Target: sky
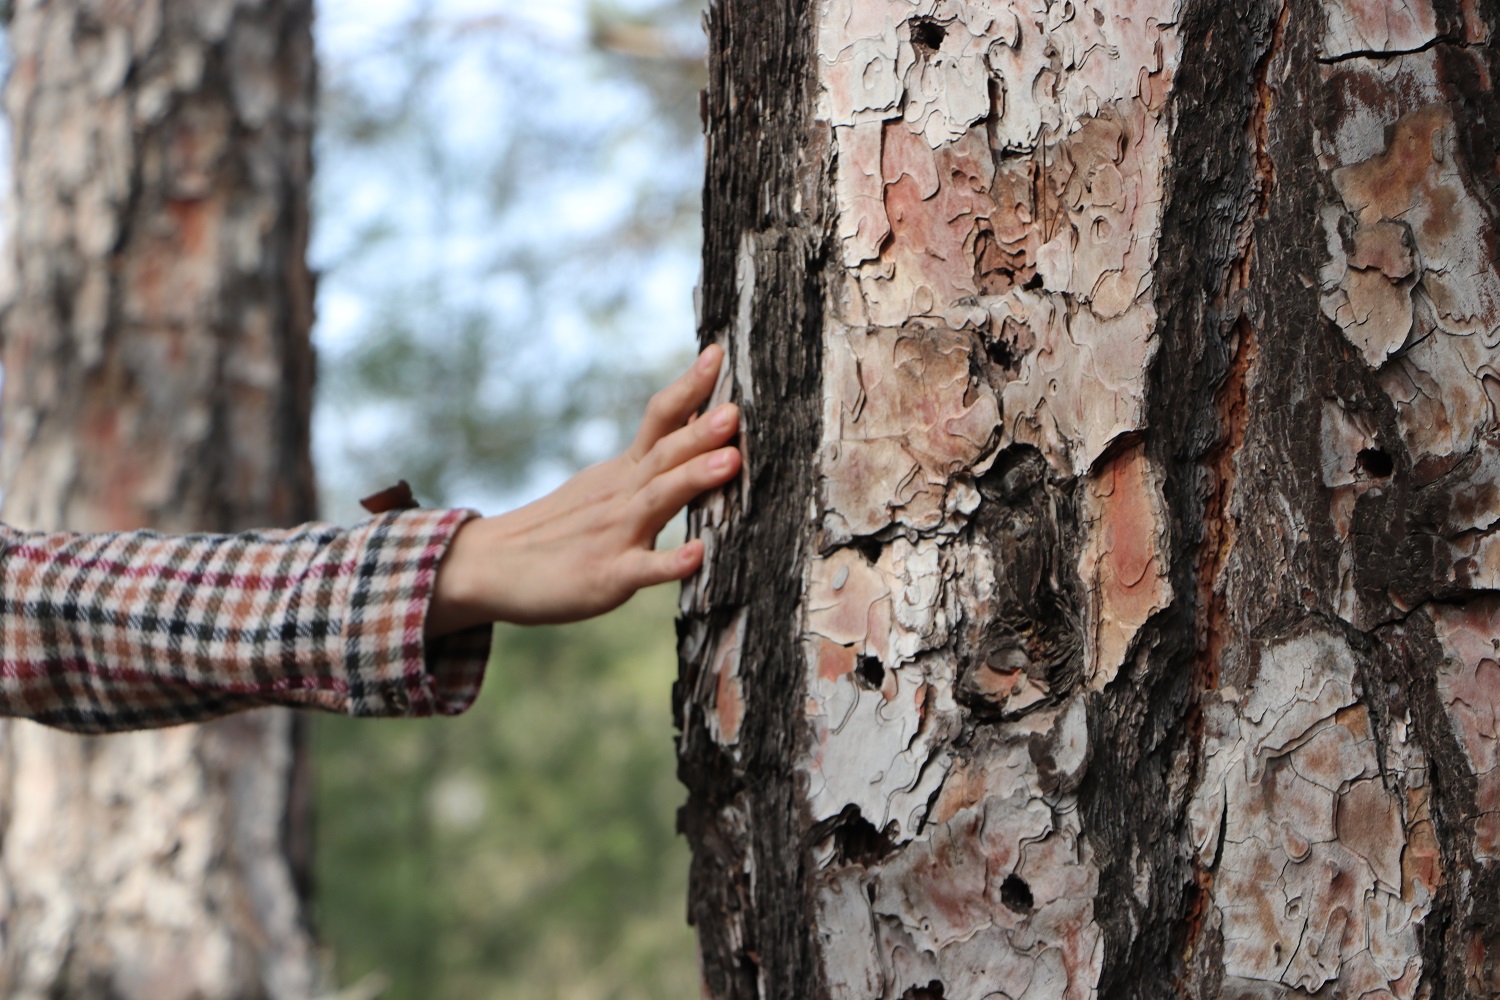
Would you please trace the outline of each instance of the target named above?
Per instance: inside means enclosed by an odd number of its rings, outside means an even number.
[[[577,391],[570,378],[591,364],[600,371],[656,371],[694,347],[692,293],[699,267],[697,221],[677,209],[701,184],[701,150],[661,119],[658,95],[634,77],[630,67],[592,46],[590,13],[582,0],[521,3],[513,0],[322,0],[316,26],[324,96],[324,126],[319,137],[311,262],[320,275],[315,341],[326,372],[350,361],[393,316],[440,352],[465,322],[479,323],[489,346],[485,393],[499,405],[519,385],[540,393]],[[344,521],[358,515],[352,499],[381,485],[361,477],[400,471],[369,468],[389,435],[411,430],[412,409],[368,399],[354,405],[327,392],[319,402],[314,439],[327,517]],[[449,503],[489,509],[520,503],[556,485],[573,467],[542,462],[517,486],[497,489],[480,470],[454,477]],[[612,420],[581,422],[574,441],[588,461],[606,457],[621,441]],[[685,51],[702,45],[701,31],[679,19],[672,27]],[[615,7],[649,17],[663,0],[636,0]],[[383,122],[387,132],[372,139],[365,121]]]

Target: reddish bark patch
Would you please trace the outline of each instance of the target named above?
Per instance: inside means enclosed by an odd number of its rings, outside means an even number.
[[[818,674],[820,678],[831,683],[856,670],[857,654],[853,647],[840,644],[821,637],[818,641]]]
[[[149,472],[155,465],[160,454],[149,443],[122,439],[120,420],[122,414],[119,388],[113,385],[107,388],[96,382],[97,391],[87,393],[79,420],[85,453],[94,456],[87,474],[96,482],[107,484],[107,488],[97,492],[88,504],[87,528],[98,531],[122,531],[135,530],[152,525],[152,513],[143,504]]]
[[[1008,163],[996,172],[990,195],[993,207],[988,218],[978,223],[972,249],[976,285],[981,294],[1003,294],[1032,280],[1036,272],[1034,258],[1041,241],[1041,234],[1036,222],[1035,202],[1040,171],[1034,162]]]
[[[919,273],[908,276],[915,286],[926,285],[934,293],[934,303],[945,304],[976,291],[973,235],[980,220],[988,220],[995,204],[988,189],[993,172],[989,149],[980,132],[933,150],[922,135],[913,133],[903,122],[893,121],[886,124],[882,153],[882,175],[886,181],[884,202],[892,236],[882,249],[882,258],[898,266],[915,264]]]
[[[206,247],[206,238],[210,224],[210,203],[202,199],[173,199],[165,201],[165,207],[175,225],[178,236],[180,251],[186,255],[200,254]]]
[[[987,773],[980,767],[970,762],[962,762],[950,772],[928,817],[930,823],[947,823],[961,811],[973,808],[981,802],[985,794]]]
[[[921,914],[939,940],[956,939],[974,927],[984,925],[991,916],[985,895],[988,867],[978,850],[983,817],[975,813],[965,820],[955,822],[920,848],[920,855],[902,881],[901,890],[907,901],[907,913]]]
[[[1435,161],[1438,132],[1451,122],[1451,112],[1442,105],[1431,105],[1403,116],[1395,123],[1391,144],[1385,152],[1364,162],[1335,171],[1334,181],[1345,204],[1366,216],[1362,221],[1374,222],[1401,217],[1425,194],[1437,194],[1425,191],[1428,173]],[[1434,213],[1432,225],[1442,230],[1432,234],[1437,238],[1447,234],[1449,226]]]
[[[1165,606],[1171,593],[1159,547],[1161,527],[1159,512],[1161,504],[1143,443],[1133,442],[1109,460],[1093,482],[1094,516],[1098,519],[1083,568],[1097,595],[1093,618],[1096,640],[1095,686],[1105,684],[1115,676],[1137,631],[1153,613]]]
[[[1111,463],[1104,477],[1111,483],[1102,523],[1106,553],[1101,563],[1110,571],[1105,584],[1110,603],[1116,606],[1131,604],[1138,598],[1134,592],[1150,570],[1156,557],[1154,512],[1143,448],[1135,448]]]
[[[739,629],[728,629],[724,634],[715,655],[713,667],[716,678],[714,710],[721,742],[726,745],[736,744],[744,712],[743,694],[739,675],[740,633]]]

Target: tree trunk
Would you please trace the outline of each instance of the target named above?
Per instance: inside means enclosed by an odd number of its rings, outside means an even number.
[[[703,338],[724,343],[734,364],[724,387],[745,409],[746,478],[693,514],[711,557],[684,595],[678,699],[686,830],[695,851],[690,912],[701,939],[706,995],[717,998],[1458,997],[1500,993],[1500,534],[1500,116],[1497,0],[1413,0],[1409,3],[1123,0],[716,0],[711,7]]]
[[[4,344],[3,519],[19,527],[94,531],[137,528],[228,531],[307,520],[315,511],[309,448],[312,279],[305,265],[315,75],[310,0],[19,0],[8,33],[15,60],[5,96],[14,131],[14,191]],[[313,991],[313,953],[304,915],[307,803],[296,723],[284,712],[259,712],[206,726],[86,739],[15,721],[0,728],[0,884],[0,993],[15,998],[305,998]]]

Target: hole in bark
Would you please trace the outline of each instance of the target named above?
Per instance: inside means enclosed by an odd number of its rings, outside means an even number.
[[[855,675],[861,686],[868,690],[880,690],[883,686],[885,675],[885,668],[878,658],[866,655],[860,655],[857,660]]]
[[[992,361],[998,366],[1004,369],[1012,369],[1016,363],[1016,359],[1009,344],[999,340],[987,340],[985,344],[986,352]]]
[[[994,365],[1008,373],[1018,373],[1020,361],[1035,345],[1035,338],[1028,328],[1008,317],[999,327],[983,339],[984,348],[987,356]],[[980,378],[984,377],[984,372],[975,366],[974,374]]]
[[[920,18],[912,22],[911,35],[914,46],[921,52],[930,54],[940,48],[946,36],[946,27],[938,22],[929,18]]]
[[[858,807],[852,804],[846,806],[839,814],[814,826],[812,834],[815,843],[831,839],[835,861],[839,864],[851,864],[866,867],[876,864],[888,857],[894,849],[894,840],[900,826],[893,820],[884,830],[877,830],[862,814]],[[867,889],[870,900],[874,901],[874,885],[869,885]]]
[[[1033,895],[1027,882],[1016,874],[1012,873],[1006,877],[1001,886],[1001,901],[1008,908],[1015,912],[1022,913],[1030,913],[1034,908],[1034,900]]]
[[[1024,289],[1033,291],[1042,289],[1045,283],[1045,278],[1040,272],[1036,272],[1023,286]]]
[[[883,546],[879,540],[872,536],[865,536],[852,541],[851,546],[857,550],[872,566],[878,562]]]
[[[932,980],[925,987],[919,986],[912,986],[903,994],[901,1000],[945,1000],[945,987],[940,981]]]
[[[1394,470],[1394,462],[1387,452],[1381,449],[1371,448],[1361,449],[1357,456],[1357,462],[1360,468],[1367,474],[1376,478],[1385,478],[1391,476]]]

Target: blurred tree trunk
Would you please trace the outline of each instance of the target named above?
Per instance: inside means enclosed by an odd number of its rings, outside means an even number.
[[[1158,0],[1011,3],[962,0],[714,0],[711,6],[703,338],[726,344],[747,429],[745,483],[706,502],[692,516],[710,559],[684,595],[678,699],[685,828],[695,852],[690,913],[700,936],[707,995],[715,998],[1396,997],[1500,995],[1500,389],[1500,145],[1496,0],[1403,3]]]
[[[314,514],[314,486],[308,450],[313,280],[305,265],[315,77],[310,0],[17,0],[8,32],[14,63],[5,94],[13,129],[13,189],[3,361],[3,518],[16,526],[96,531],[137,528],[226,531],[303,521]],[[1,728],[0,992],[12,998],[304,998],[313,990],[314,957],[304,911],[308,821],[296,723],[287,713],[260,712],[201,727],[84,739],[16,721]]]

